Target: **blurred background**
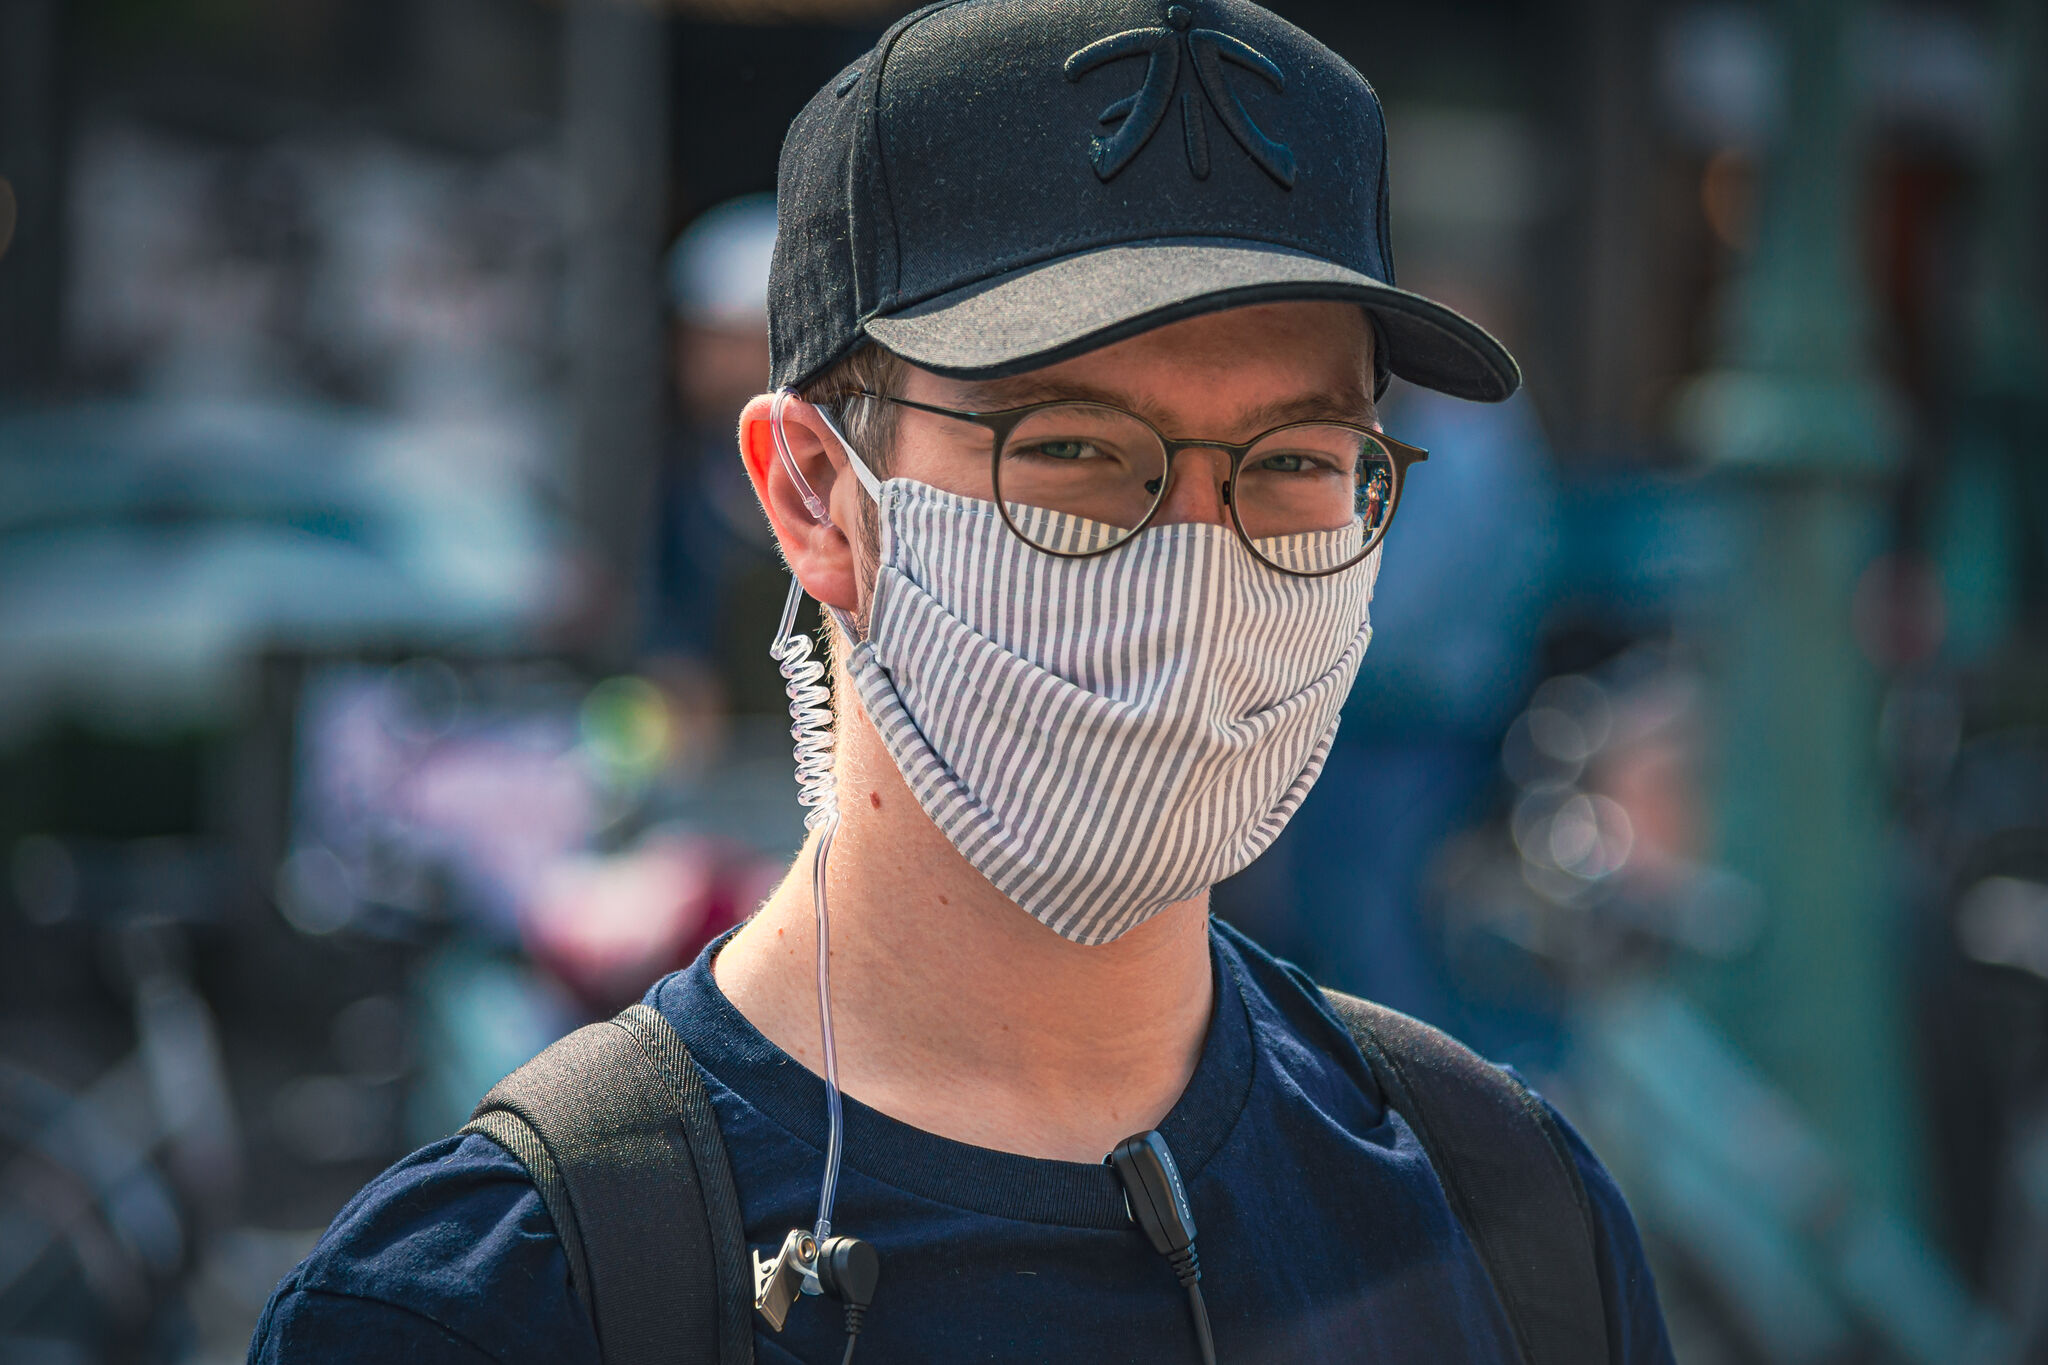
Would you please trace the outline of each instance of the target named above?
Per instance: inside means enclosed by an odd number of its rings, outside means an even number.
[[[865,1],[353,0],[0,0],[0,1361],[235,1362],[267,1293],[356,1187],[407,1149],[457,1128],[488,1084],[567,1029],[620,1006],[755,905],[802,834],[770,641],[782,576],[730,446],[736,407],[765,380],[762,296],[776,155],[788,119],[902,9]],[[1216,895],[1218,911],[1324,979],[1444,1024],[1532,1077],[1594,1141],[1632,1197],[1685,1363],[2048,1361],[2048,17],[2038,0],[1442,0],[1408,6],[1277,0],[1374,80],[1388,109],[1399,278],[1492,326],[1525,362],[1525,397],[1482,408],[1395,386],[1387,429],[1433,450],[1391,535],[1370,653],[1326,776],[1279,845]]]

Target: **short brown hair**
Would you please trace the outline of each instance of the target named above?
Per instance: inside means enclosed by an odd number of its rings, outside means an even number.
[[[830,411],[851,444],[878,477],[887,479],[898,411],[893,404],[849,400],[862,393],[892,396],[899,394],[909,366],[900,357],[872,342],[865,341],[800,391],[801,399]]]

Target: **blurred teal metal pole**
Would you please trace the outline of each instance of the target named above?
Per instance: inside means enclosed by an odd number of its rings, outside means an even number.
[[[2040,274],[2042,233],[2048,226],[2043,190],[2045,91],[2044,67],[2048,67],[2048,9],[2037,0],[2002,0],[1994,41],[1999,63],[1994,90],[1995,151],[1987,171],[1974,304],[1975,353],[1972,366],[1976,395],[1995,403],[2016,403],[2036,410],[2044,400],[2043,380],[2048,374],[2048,337],[2043,334],[2042,308],[2048,307]]]
[[[1718,629],[1718,853],[1762,890],[1770,920],[1755,952],[1728,966],[1702,969],[1687,982],[1712,1017],[1811,1118],[1869,1194],[1910,1217],[1918,1215],[1918,1144],[1909,1087],[1895,881],[1888,864],[1883,785],[1875,745],[1880,679],[1855,640],[1851,605],[1860,576],[1885,545],[1884,496],[1900,459],[1900,426],[1868,363],[1868,314],[1858,263],[1856,215],[1861,163],[1846,41],[1858,0],[1781,0],[1773,7],[1784,58],[1781,115],[1766,154],[1755,245],[1729,314],[1723,368],[1694,382],[1681,403],[1680,423],[1735,492],[1738,565]]]
[[[2048,446],[2048,345],[2040,245],[2048,236],[2048,208],[2043,195],[2044,166],[2048,166],[2048,106],[2048,9],[2038,0],[2001,0],[1994,40],[1997,67],[1992,88],[1993,137],[1977,231],[1968,350],[1957,386],[1962,398],[1930,540],[1940,572],[1948,625],[1944,656],[1953,665],[1981,664],[2003,645],[2023,602],[2025,524],[2048,511],[2048,483],[2038,472],[2038,453]]]

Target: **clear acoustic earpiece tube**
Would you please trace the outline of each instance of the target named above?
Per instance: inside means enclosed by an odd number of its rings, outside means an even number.
[[[827,1142],[816,1221],[811,1234],[793,1227],[771,1261],[754,1254],[755,1310],[779,1332],[798,1293],[825,1294],[841,1302],[847,1337],[843,1365],[851,1358],[879,1276],[879,1259],[872,1245],[856,1237],[831,1235],[832,1219],[844,1144],[844,1120],[831,1007],[828,869],[839,820],[833,762],[833,708],[825,663],[813,657],[818,641],[795,627],[805,590],[794,574],[771,652],[783,676],[789,700],[800,805],[806,810],[805,829],[814,832],[813,896],[817,941],[817,982],[823,1076],[827,1095]],[[823,528],[832,526],[828,506],[808,483],[790,448],[783,420],[792,393],[783,389],[773,401],[771,425],[778,458],[812,519]],[[848,454],[871,494],[877,483],[848,445]],[[827,607],[851,639],[856,627],[848,613]],[[819,414],[837,437],[838,430],[820,409]]]
[[[805,828],[818,832],[813,865],[813,893],[817,938],[817,973],[822,1063],[827,1095],[828,1125],[827,1153],[814,1235],[821,1244],[829,1235],[843,1142],[843,1108],[839,1089],[830,999],[828,862],[838,822],[834,776],[831,696],[824,681],[825,663],[814,657],[815,639],[794,627],[804,590],[793,576],[781,624],[770,650],[783,677],[789,699],[800,805],[806,808]]]
[[[824,662],[814,657],[816,639],[795,627],[804,592],[794,573],[781,621],[770,650],[784,679],[790,708],[799,804],[806,809],[805,828],[818,833],[813,864],[813,893],[817,940],[817,979],[823,1072],[827,1097],[828,1137],[814,1236],[821,1246],[829,1235],[843,1148],[843,1105],[839,1087],[831,1010],[828,894],[828,863],[839,820],[833,764],[833,715]],[[789,392],[777,394],[770,422],[777,451],[812,516],[822,525],[831,525],[825,504],[805,481],[789,449],[782,419]]]

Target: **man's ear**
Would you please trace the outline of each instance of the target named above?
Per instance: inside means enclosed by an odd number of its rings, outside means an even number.
[[[773,428],[776,396],[763,393],[747,402],[739,422],[739,449],[749,477],[787,561],[808,594],[821,603],[851,612],[858,609],[858,580],[854,550],[845,531],[814,516],[795,477],[779,453]],[[789,455],[805,484],[831,509],[833,518],[857,514],[860,494],[844,448],[813,405],[793,398],[784,403],[782,417]]]

